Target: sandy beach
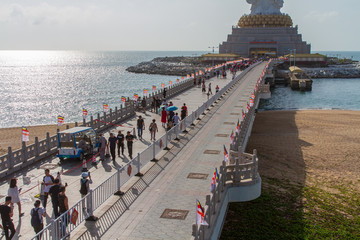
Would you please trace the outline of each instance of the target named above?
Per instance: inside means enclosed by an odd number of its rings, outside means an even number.
[[[22,127],[16,127],[12,128],[0,128],[0,156],[7,153],[8,151],[8,147],[12,147],[12,151],[16,150],[21,147],[22,143],[21,141],[22,135]],[[49,132],[51,136],[55,135],[59,127],[60,131],[66,129],[66,125],[69,125],[69,127],[72,127],[76,124],[72,123],[67,123],[60,127],[56,125],[45,125],[31,126],[27,127],[29,131],[30,134],[29,139],[31,141],[27,142],[27,145],[34,144],[35,140],[36,135],[39,139],[39,141],[46,138],[46,133]]]
[[[320,182],[334,182],[349,181],[359,187],[360,166],[358,163],[360,156],[360,143],[359,139],[360,131],[360,112],[356,111],[329,110],[308,110],[304,111],[275,111],[261,112],[257,114],[248,149],[257,149],[260,157],[260,163],[259,170],[261,175],[278,178],[288,179],[292,182],[303,185],[311,185]]]

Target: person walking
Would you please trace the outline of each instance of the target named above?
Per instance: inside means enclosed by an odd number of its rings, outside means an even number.
[[[166,107],[163,107],[161,113],[161,122],[163,127],[165,127],[167,119],[167,112],[165,108]]]
[[[166,99],[167,92],[166,88],[164,88],[163,93],[163,98]]]
[[[208,86],[208,94],[211,94],[212,96],[212,94],[211,81]]]
[[[88,215],[92,214],[89,212],[92,207],[90,204],[91,204],[91,200],[90,198],[91,196],[87,194],[90,192],[90,184],[94,183],[93,182],[91,178],[90,172],[83,172],[81,176],[83,177],[80,180],[80,189],[81,199],[83,199],[83,211],[84,213],[86,218],[90,216]],[[87,196],[87,197],[85,200],[84,198]]]
[[[21,217],[25,214],[21,212],[21,202],[19,196],[20,191],[21,193],[21,189],[18,189],[17,184],[17,180],[16,178],[12,178],[10,181],[10,186],[8,190],[8,196],[11,196],[12,201],[11,199],[12,204],[15,204],[15,202],[18,206],[19,213],[19,217]]]
[[[35,232],[35,234],[37,234],[42,230],[43,230],[44,225],[43,224],[43,217],[45,217],[45,213],[44,209],[40,207],[41,202],[40,200],[36,200],[34,204],[34,208],[30,211],[31,220],[31,224]],[[41,239],[41,235],[40,235],[36,238],[39,240]]]
[[[116,150],[117,138],[113,133],[110,133],[110,137],[108,138],[108,142],[107,147],[111,146],[110,147],[110,153],[113,161],[115,161],[116,154]]]
[[[145,128],[145,124],[143,118],[142,120],[142,116],[139,116],[137,121],[137,125],[138,135],[139,139],[142,140],[143,131]]]
[[[130,131],[128,131],[126,137],[125,136],[127,143],[128,153],[131,161],[132,158],[133,146],[133,142],[135,137],[132,135],[131,135]]]
[[[146,110],[147,102],[145,97],[144,96],[141,102],[142,109],[145,114]]]
[[[177,112],[176,112],[174,117],[173,118],[174,125],[177,125],[179,123],[180,117],[179,117]]]
[[[54,185],[50,187],[49,194],[51,197],[52,203],[55,219],[60,216],[59,211],[59,201],[58,197],[60,190],[60,183],[59,179],[55,179],[54,181]]]
[[[206,87],[204,81],[202,84],[202,93],[206,93]]]
[[[215,90],[216,88],[216,93],[218,93],[220,88],[219,87],[217,84],[216,86]]]
[[[156,132],[158,132],[158,128],[156,122],[156,121],[157,120],[153,119],[151,124],[149,125],[149,129],[151,136],[151,140],[154,140],[155,142],[156,138]]]
[[[44,192],[43,205],[45,213],[46,213],[46,207],[49,194],[49,191],[53,184],[54,184],[54,180],[55,180],[53,176],[51,174],[50,176],[50,171],[49,169],[45,169],[45,176],[43,178],[43,186]]]
[[[152,101],[152,106],[151,104],[152,110],[155,114],[156,112],[156,108],[157,110],[156,105],[156,98],[157,97],[153,96]]]
[[[187,107],[185,103],[184,103],[182,107],[181,108],[181,120],[183,120],[187,115]]]
[[[107,145],[107,141],[105,137],[100,133],[99,135],[99,139],[100,147],[99,145],[100,157],[100,161],[106,160],[105,159],[105,150]]]
[[[66,188],[65,186],[61,186],[59,190],[60,191],[58,196],[59,200],[59,203],[60,215],[64,215],[61,218],[61,234],[63,238],[66,234],[66,229],[69,222],[69,215],[64,213],[68,211],[69,207],[68,200],[68,198],[65,193]]]
[[[11,201],[11,196],[7,196],[5,199],[5,203],[2,205],[0,205],[0,211],[2,222],[2,224],[5,235],[6,240],[8,240],[12,239],[15,234],[16,231],[13,223],[11,217],[12,219],[13,213],[13,205]],[[9,229],[11,233],[9,234]]]
[[[125,138],[121,131],[118,131],[117,139],[118,149],[118,155],[120,158],[120,148],[121,150],[122,155],[124,155],[124,142]]]

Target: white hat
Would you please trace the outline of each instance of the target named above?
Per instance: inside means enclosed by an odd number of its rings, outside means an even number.
[[[81,176],[84,178],[88,177],[89,175],[89,173],[87,172],[83,172]]]

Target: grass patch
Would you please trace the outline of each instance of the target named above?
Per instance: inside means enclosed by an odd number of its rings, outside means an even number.
[[[303,187],[283,180],[262,177],[263,185],[261,197],[251,202],[230,204],[223,230],[221,237],[222,240],[261,239],[360,239],[359,226],[360,228],[360,194],[353,189],[351,185],[334,185],[326,186],[332,188],[332,194],[323,189],[324,184],[319,186],[307,187]]]

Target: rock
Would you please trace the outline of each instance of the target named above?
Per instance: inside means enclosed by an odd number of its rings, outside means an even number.
[[[147,62],[142,62],[135,66],[132,66],[126,69],[128,72],[139,73],[152,74],[165,75],[186,76],[187,74],[191,74],[199,71],[203,71],[210,66],[201,63],[200,57],[159,57]]]

